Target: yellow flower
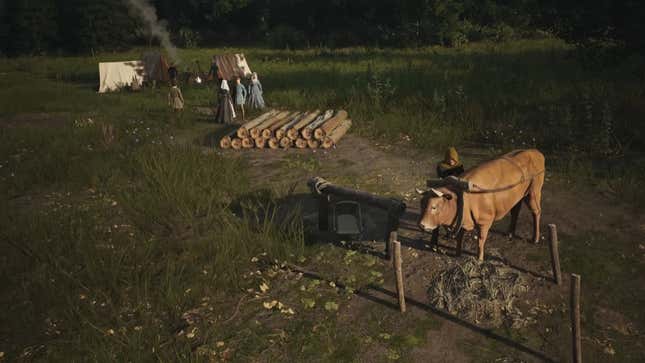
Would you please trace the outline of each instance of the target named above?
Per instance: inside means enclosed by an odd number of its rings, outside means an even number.
[[[260,285],[260,289],[263,293],[269,290],[269,286],[265,283],[263,283]]]

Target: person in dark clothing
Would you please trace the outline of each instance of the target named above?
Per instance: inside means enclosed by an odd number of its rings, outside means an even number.
[[[170,82],[176,82],[178,73],[178,71],[175,65],[173,63],[168,69],[168,74]]]
[[[216,115],[215,119],[216,123],[231,124],[236,116],[228,84],[227,80],[222,80],[219,90],[218,96],[218,106]]]
[[[445,178],[449,176],[454,176],[458,177],[464,173],[464,169],[463,165],[459,160],[459,156],[454,146],[447,149],[444,159],[437,166],[437,174],[439,178]],[[438,227],[432,231],[431,241],[430,244],[435,252],[438,245],[439,229]]]
[[[464,171],[464,166],[460,163],[458,153],[454,147],[450,147],[446,152],[444,160],[437,165],[437,174],[439,178],[444,178],[450,176],[460,176]]]
[[[209,72],[207,76],[207,80],[212,81],[216,81],[217,86],[218,85],[222,83],[221,82],[223,78],[220,71],[216,61],[216,57],[214,56],[212,57],[211,66]]]

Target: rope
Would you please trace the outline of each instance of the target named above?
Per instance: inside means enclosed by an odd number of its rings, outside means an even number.
[[[319,195],[322,194],[322,189],[323,189],[330,185],[331,183],[321,178],[317,180],[316,181],[314,187],[314,188]]]

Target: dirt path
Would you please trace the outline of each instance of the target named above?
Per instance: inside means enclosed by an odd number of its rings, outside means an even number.
[[[550,330],[547,326],[560,324],[560,333],[540,338],[523,338],[522,342],[515,341],[498,332],[488,331],[454,317],[428,308],[427,292],[431,278],[454,256],[454,241],[442,239],[438,251],[428,248],[428,236],[417,231],[418,201],[414,192],[414,187],[422,187],[426,179],[434,176],[434,166],[442,156],[413,149],[403,142],[393,146],[372,141],[349,134],[334,150],[284,150],[254,149],[241,151],[223,150],[214,151],[232,157],[238,157],[247,161],[252,179],[260,186],[288,189],[303,195],[306,215],[316,215],[316,205],[307,195],[306,180],[313,176],[321,176],[334,183],[387,196],[395,196],[406,200],[409,208],[402,221],[400,236],[404,249],[406,287],[411,308],[410,314],[422,316],[429,313],[441,321],[441,328],[427,333],[426,343],[410,352],[416,361],[449,362],[464,362],[498,358],[502,361],[543,361],[564,359],[568,353],[568,342],[558,342],[568,336],[560,317],[536,315],[536,319],[545,319],[545,323],[538,323],[534,328]],[[561,286],[556,286],[550,281],[551,273],[546,240],[547,224],[556,222],[562,235],[573,236],[588,233],[603,233],[621,238],[627,238],[642,234],[645,229],[645,217],[642,212],[634,213],[633,209],[611,197],[598,194],[588,187],[553,182],[548,173],[543,198],[542,243],[535,245],[526,241],[531,233],[531,214],[525,209],[521,212],[517,235],[524,237],[510,241],[503,232],[509,222],[505,219],[496,224],[486,246],[487,254],[496,253],[509,265],[526,275],[532,287],[523,302],[525,311],[545,305],[545,311],[559,309],[566,301],[568,280]],[[355,299],[345,319],[348,324],[362,311],[373,309],[374,300],[392,303],[393,282],[391,278],[386,281],[383,291],[369,291],[375,299]],[[462,157],[467,167],[489,156],[481,150],[462,150]],[[367,230],[383,222],[381,216],[366,214]],[[472,237],[465,242],[466,254],[475,254],[476,244]],[[628,252],[645,256],[637,244]],[[379,234],[367,234],[366,239],[379,239]],[[612,355],[599,357],[611,361]]]

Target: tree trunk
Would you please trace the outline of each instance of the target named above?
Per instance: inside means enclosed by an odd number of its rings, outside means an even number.
[[[286,149],[291,147],[293,143],[293,139],[292,141],[289,137],[284,137],[280,139],[280,147]]]
[[[348,118],[347,111],[341,110],[336,113],[336,115],[314,130],[314,138],[321,141],[333,130],[341,124],[344,120]]]
[[[231,142],[231,147],[236,150],[240,150],[242,147],[242,140],[239,138],[234,138]]]
[[[316,149],[320,146],[320,142],[319,141],[314,139],[309,139],[311,140],[307,140],[307,143],[308,147],[312,149]]]
[[[314,129],[316,128],[325,122],[333,116],[334,114],[333,110],[327,110],[324,114],[319,116],[312,122],[304,128],[301,132],[302,137],[307,140],[311,139],[313,136]]]
[[[264,127],[261,131],[262,138],[263,137],[267,139],[272,138],[273,134],[272,128],[276,125],[281,125],[289,121],[294,116],[298,113],[294,112],[291,112],[293,113],[290,113],[284,117],[278,119],[266,125],[264,125]]]
[[[250,136],[254,139],[258,138],[260,135],[262,130],[263,130],[269,125],[270,125],[287,116],[290,113],[287,111],[282,111],[257,125],[254,127],[250,129]]]
[[[261,137],[254,139],[256,148],[264,148],[266,145],[267,140],[264,138]]]
[[[306,117],[307,117],[308,113],[304,112],[293,118],[288,122],[279,128],[275,131],[275,136],[280,140],[284,137],[286,136],[288,130],[291,128]]]
[[[222,149],[227,149],[231,147],[231,143],[233,138],[235,135],[237,130],[234,130],[225,136],[221,139],[219,144]]]
[[[253,148],[254,146],[254,141],[253,139],[249,137],[246,137],[242,139],[241,143],[242,147],[246,149]]]
[[[351,119],[346,119],[335,129],[329,133],[329,134],[325,139],[322,144],[323,148],[327,149],[337,144],[340,139],[345,135],[350,128],[352,124]]]
[[[280,143],[278,139],[274,137],[271,137],[268,142],[269,148],[274,149],[278,149],[280,145]]]
[[[307,140],[300,138],[298,138],[295,142],[296,147],[302,149],[306,148],[307,146]]]
[[[237,133],[237,137],[242,138],[247,137],[250,129],[256,126],[271,117],[275,115],[278,111],[274,110],[271,110],[250,121],[245,123],[238,128]]]
[[[299,136],[299,131],[310,123],[315,119],[316,119],[320,112],[321,111],[317,110],[313,112],[308,114],[307,116],[302,119],[291,128],[287,130],[287,135],[290,139],[295,141]]]

